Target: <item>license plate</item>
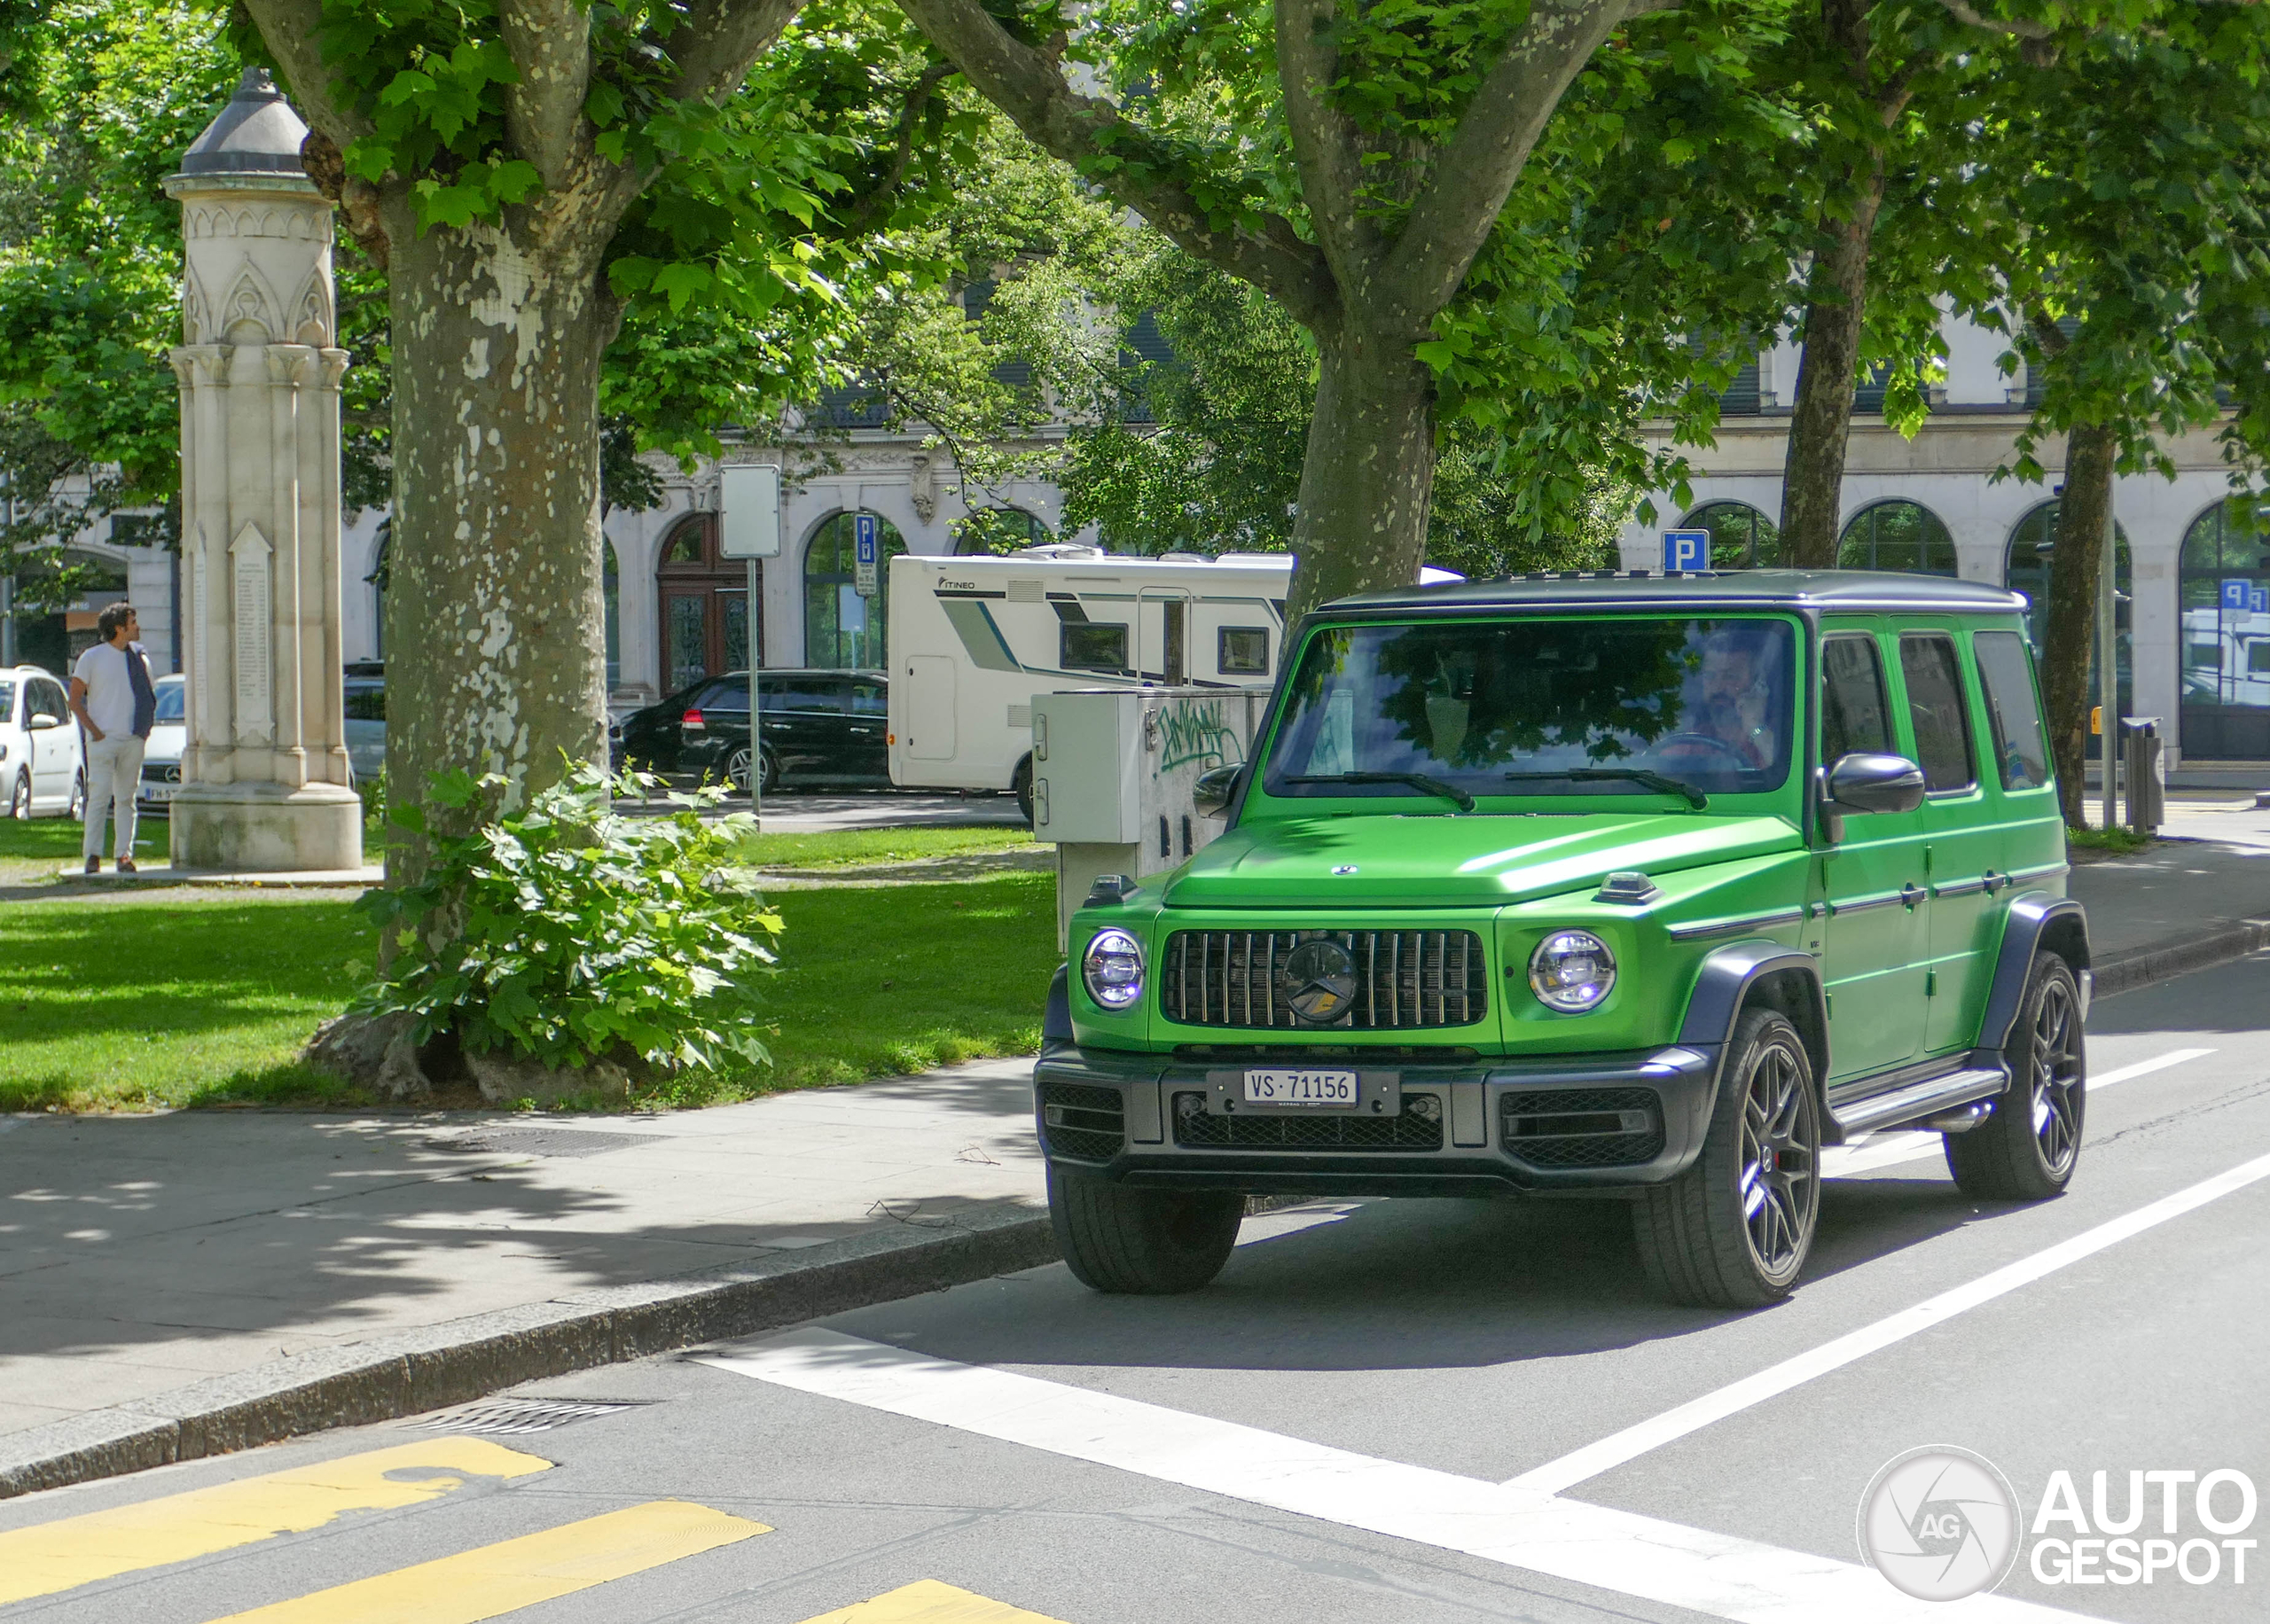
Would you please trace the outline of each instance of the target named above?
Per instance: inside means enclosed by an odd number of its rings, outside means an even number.
[[[1331,1070],[1307,1068],[1256,1068],[1245,1071],[1243,1101],[1250,1105],[1316,1106],[1354,1108],[1359,1104],[1358,1074],[1352,1070]]]
[[[153,803],[167,803],[173,798],[178,785],[159,781],[145,781],[140,787],[141,799]]]

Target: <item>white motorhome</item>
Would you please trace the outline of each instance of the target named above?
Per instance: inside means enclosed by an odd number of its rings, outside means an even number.
[[[1059,542],[1006,556],[896,557],[890,561],[888,638],[891,672],[888,724],[890,777],[898,786],[1011,791],[1029,819],[1031,809],[1031,699],[1037,691],[1152,684],[1248,687],[1270,683],[1281,654],[1292,559],[1286,554],[1225,553],[1214,559],[1186,552],[1147,557],[1108,554],[1099,548]],[[1424,582],[1458,579],[1448,572],[1429,569]]]

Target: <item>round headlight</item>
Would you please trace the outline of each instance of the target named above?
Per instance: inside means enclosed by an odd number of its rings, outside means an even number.
[[[1107,929],[1098,933],[1089,942],[1084,959],[1084,982],[1094,1003],[1109,1011],[1122,1011],[1134,1004],[1142,995],[1145,962],[1142,946],[1133,936],[1120,929]]]
[[[1615,959],[1605,941],[1587,932],[1569,930],[1552,933],[1542,941],[1530,958],[1529,980],[1537,996],[1548,1007],[1560,1012],[1585,1012],[1601,1004],[1613,987],[1616,973]]]

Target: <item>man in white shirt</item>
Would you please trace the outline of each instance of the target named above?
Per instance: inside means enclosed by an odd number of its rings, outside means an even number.
[[[100,641],[85,651],[75,664],[70,686],[70,707],[84,730],[88,790],[82,852],[87,874],[98,872],[105,823],[114,823],[115,868],[120,873],[135,873],[136,799],[146,742],[154,722],[155,694],[145,652],[136,639],[139,628],[134,607],[121,602],[103,609],[97,622]]]

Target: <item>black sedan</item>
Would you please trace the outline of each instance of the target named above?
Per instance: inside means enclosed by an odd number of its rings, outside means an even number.
[[[756,758],[764,792],[788,785],[888,785],[887,677],[873,672],[769,669],[758,674],[763,722],[761,750]],[[649,771],[729,782],[737,792],[747,793],[752,769],[748,672],[706,679],[626,717],[622,725],[618,761]]]

